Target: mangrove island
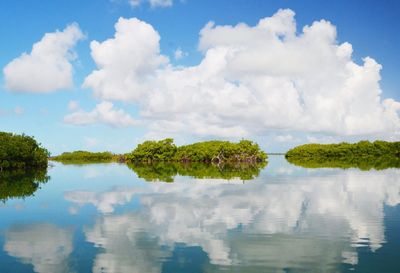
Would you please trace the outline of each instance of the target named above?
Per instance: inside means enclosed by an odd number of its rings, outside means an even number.
[[[350,168],[355,167],[362,170],[394,168],[400,168],[400,142],[396,142],[376,141],[372,142],[366,141],[361,141],[357,143],[320,144],[307,144],[296,147],[288,151],[285,156],[290,163],[303,167],[310,168]]]
[[[267,154],[261,150],[258,144],[248,140],[242,140],[237,143],[226,141],[206,141],[177,147],[171,138],[158,141],[146,141],[139,145],[130,153],[126,155],[126,160],[129,162],[195,162],[212,163],[243,162],[250,163],[265,162],[267,159]]]

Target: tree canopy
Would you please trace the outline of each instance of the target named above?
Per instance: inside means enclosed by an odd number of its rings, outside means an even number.
[[[11,169],[38,168],[46,168],[48,163],[49,152],[38,143],[36,141],[34,138],[23,134],[19,135],[5,132],[0,132],[0,170]]]

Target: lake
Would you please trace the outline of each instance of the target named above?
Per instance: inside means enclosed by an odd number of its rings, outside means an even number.
[[[166,165],[149,168],[145,166],[134,167],[116,163],[84,165],[65,165],[53,162],[47,173],[31,174],[14,173],[3,175],[0,187],[1,196],[0,211],[0,272],[183,272],[187,273],[204,272],[399,272],[400,258],[400,169],[373,170],[314,168],[307,169],[289,164],[282,156],[270,156],[268,165],[262,169],[248,169],[241,167],[218,169],[208,166],[173,167]]]

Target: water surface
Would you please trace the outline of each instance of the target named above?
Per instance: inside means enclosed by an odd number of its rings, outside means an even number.
[[[267,167],[261,170],[225,167],[216,169],[212,166],[129,166],[122,164],[64,165],[57,163],[45,174],[35,175],[27,174],[24,181],[19,174],[3,176],[0,185],[0,258],[1,272],[293,272],[398,272],[400,256],[400,169],[373,170],[316,168],[308,169],[291,165],[281,156],[271,156]],[[25,181],[18,188],[12,182]]]

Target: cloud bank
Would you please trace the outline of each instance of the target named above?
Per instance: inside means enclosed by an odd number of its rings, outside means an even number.
[[[6,89],[13,91],[40,93],[49,93],[57,90],[73,88],[73,68],[71,62],[77,57],[73,49],[77,42],[85,37],[76,23],[67,26],[63,31],[58,31],[51,33],[46,33],[40,41],[34,44],[30,53],[24,53],[19,57],[13,60],[4,67],[3,71],[5,79],[5,83]]]
[[[136,104],[140,109],[141,118],[147,121],[152,132],[171,133],[187,133],[200,136],[240,137],[275,131],[293,131],[344,136],[373,135],[398,135],[400,127],[399,111],[400,103],[392,99],[382,99],[379,82],[381,66],[372,57],[365,57],[360,65],[352,59],[352,46],[349,42],[338,43],[335,26],[324,20],[314,22],[298,32],[293,10],[285,9],[259,21],[257,25],[251,26],[241,23],[234,26],[218,26],[210,22],[200,31],[199,48],[204,57],[198,65],[183,67],[174,66],[160,52],[160,36],[152,26],[135,18],[131,19],[120,18],[116,24],[114,37],[102,42],[92,41],[91,54],[98,68],[86,77],[83,86],[92,89],[97,99],[122,101]]]

